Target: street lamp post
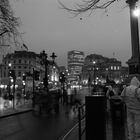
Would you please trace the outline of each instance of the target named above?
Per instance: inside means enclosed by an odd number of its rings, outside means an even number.
[[[13,103],[13,109],[15,109],[15,86],[16,78],[15,71],[11,69],[12,65],[11,63],[8,64],[9,72],[9,97],[12,97]],[[12,80],[13,84],[13,95],[11,95],[11,80]],[[11,78],[12,78],[12,79],[11,79]]]
[[[131,33],[131,37],[132,53],[132,57],[128,60],[127,64],[128,62],[129,68],[129,74],[132,75],[130,74],[134,75],[132,74],[139,75],[140,73],[140,63],[139,48],[139,38],[138,23],[138,19],[135,15],[134,17],[134,10],[136,10],[136,2],[137,4],[138,0],[128,0],[125,2],[129,5],[130,11],[130,21]]]
[[[49,90],[48,87],[48,70],[49,60],[46,58],[48,57],[46,52],[45,51],[44,49],[40,54],[40,59],[41,57],[42,62],[45,66],[45,73],[44,82],[44,86],[48,93]],[[49,57],[52,57],[53,63],[54,65],[54,61],[57,56],[56,56],[54,52],[53,52],[51,56]]]
[[[56,57],[57,57],[55,53],[53,52],[51,56],[50,56],[52,59],[53,61],[53,65]]]
[[[9,97],[11,94],[11,80],[10,73],[12,65],[11,63],[8,64],[9,74],[9,89],[8,87],[9,91]]]
[[[49,63],[47,59],[47,53],[46,55],[45,50],[44,50],[40,53],[40,57],[42,61],[41,61],[45,66],[45,73],[44,82],[44,86],[48,93],[48,63]]]
[[[93,70],[94,74],[94,88],[95,86],[95,81],[96,83],[95,78],[96,78],[95,75],[95,67],[96,61],[93,61],[93,65],[94,71]]]
[[[53,52],[51,56],[49,57],[51,57],[53,61],[53,65],[54,65],[55,58],[57,57],[54,52]],[[53,82],[55,82],[55,66],[53,66],[53,78]]]

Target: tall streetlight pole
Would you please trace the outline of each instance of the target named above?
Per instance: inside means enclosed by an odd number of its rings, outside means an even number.
[[[10,75],[12,64],[10,63],[8,64],[9,74],[9,89],[8,87],[9,91],[9,97],[11,94],[11,79]]]
[[[132,53],[132,57],[128,60],[127,64],[128,62],[129,68],[129,75],[138,75],[139,78],[140,75],[140,58],[139,53],[140,55],[139,48],[139,34],[138,23],[138,19],[135,15],[134,17],[134,11],[136,8],[136,3],[139,1],[137,0],[128,0],[125,2],[129,5],[130,11],[130,21],[131,33],[131,37]]]
[[[48,89],[48,63],[49,63],[47,59],[47,55],[44,49],[40,54],[41,61],[45,66],[45,73],[44,82],[44,86],[48,93],[49,90]]]
[[[55,53],[53,52],[51,56],[49,57],[51,57],[53,61],[53,65],[54,65],[55,58],[57,57]],[[55,72],[54,67],[56,66],[53,66],[53,74],[54,74],[53,76],[53,80],[55,83]]]
[[[95,86],[95,67],[96,61],[93,61],[94,74],[94,88]]]
[[[55,53],[53,52],[51,56],[50,57],[52,58],[53,62],[54,65],[54,61],[56,57],[57,57]]]
[[[46,52],[45,51],[44,49],[40,54],[40,56],[42,64],[46,65],[45,66],[45,73],[44,82],[44,86],[47,92],[49,91],[48,86],[48,70],[49,60],[47,59],[48,57]],[[51,56],[49,57],[52,57],[53,63],[54,65],[54,61],[57,56],[56,56],[54,52],[53,52]]]
[[[15,109],[15,86],[16,78],[15,71],[11,69],[12,65],[10,62],[8,65],[9,70],[9,74],[8,72],[9,76],[9,97],[12,97],[13,103],[13,109]],[[13,83],[13,96],[11,93],[11,80]]]

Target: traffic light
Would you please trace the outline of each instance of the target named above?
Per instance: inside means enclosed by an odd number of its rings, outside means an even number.
[[[39,80],[40,73],[38,73],[40,72],[35,70],[34,73],[34,78],[35,80]]]

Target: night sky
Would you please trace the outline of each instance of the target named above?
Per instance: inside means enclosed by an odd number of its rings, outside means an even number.
[[[24,43],[28,46],[29,50],[34,51],[38,53],[43,50],[47,50],[46,51],[50,57],[52,52],[56,53],[58,57],[57,58],[58,65],[67,65],[67,52],[73,50],[85,51],[85,55],[94,53],[103,55],[103,56],[111,58],[114,57],[121,61],[123,65],[127,65],[125,63],[131,56],[131,49],[130,20],[129,9],[128,7],[124,8],[126,5],[124,0],[115,3],[109,8],[107,13],[103,12],[105,11],[98,10],[94,12],[89,16],[89,13],[82,14],[76,17],[66,11],[61,9],[59,4],[57,0],[13,0],[12,6],[16,15],[21,18],[22,23],[20,27],[21,32],[24,32],[23,39]],[[72,0],[60,0],[67,5],[72,5]]]

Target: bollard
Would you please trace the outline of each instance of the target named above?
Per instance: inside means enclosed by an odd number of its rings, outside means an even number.
[[[86,109],[86,140],[92,140],[96,138],[96,139],[101,140],[106,140],[106,116],[105,112],[106,106],[106,97],[101,95],[94,95],[90,96],[86,96],[86,101],[85,105]]]

